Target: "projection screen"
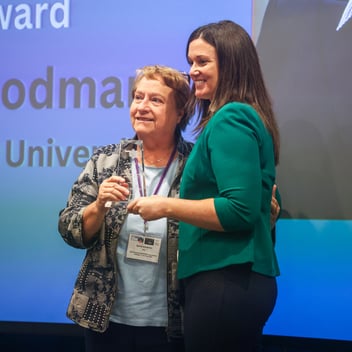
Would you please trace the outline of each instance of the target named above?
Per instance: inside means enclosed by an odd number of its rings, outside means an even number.
[[[244,1],[220,0],[215,3],[207,0],[165,2],[157,0],[148,5],[143,1],[125,2],[108,0],[6,1],[0,3],[0,83],[1,95],[0,106],[1,234],[0,257],[1,288],[0,293],[0,323],[70,323],[65,314],[84,251],[71,248],[63,242],[57,230],[58,213],[65,205],[70,188],[96,146],[117,142],[133,135],[129,121],[130,88],[136,69],[147,64],[165,64],[187,72],[185,47],[188,36],[196,26],[228,18],[239,23],[254,37],[262,62],[262,66],[273,100],[282,135],[282,156],[278,171],[278,182],[283,204],[283,215],[277,224],[277,252],[281,270],[278,301],[273,314],[263,332],[270,335],[352,340],[352,309],[351,250],[352,246],[351,165],[351,104],[350,93],[351,71],[346,65],[352,62],[350,45],[345,41],[351,38],[352,21],[347,19],[340,29],[336,30],[349,1]],[[189,126],[184,138],[193,140],[192,126]]]

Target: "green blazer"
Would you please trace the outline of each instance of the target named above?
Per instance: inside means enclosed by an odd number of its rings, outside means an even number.
[[[210,120],[198,138],[186,164],[181,182],[180,198],[197,200],[198,199],[214,198],[214,205],[219,219],[225,232],[212,231],[185,223],[180,221],[179,240],[179,257],[178,274],[179,278],[184,278],[201,271],[217,269],[233,264],[252,263],[252,270],[265,275],[272,276],[280,275],[271,234],[270,215],[272,188],[275,182],[275,173],[274,150],[271,136],[267,130],[255,109],[245,103],[231,102],[219,109]]]

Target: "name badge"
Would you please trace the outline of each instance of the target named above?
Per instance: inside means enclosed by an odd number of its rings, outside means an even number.
[[[161,238],[153,236],[141,234],[134,234],[130,233],[128,243],[126,257],[130,259],[134,259],[147,262],[155,263],[159,263],[159,257],[161,245]]]

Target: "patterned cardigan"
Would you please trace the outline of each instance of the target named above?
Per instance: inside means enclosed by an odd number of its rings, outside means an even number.
[[[100,332],[104,332],[108,328],[110,314],[115,300],[117,289],[117,265],[116,252],[119,233],[127,215],[126,208],[118,203],[114,203],[105,216],[105,220],[93,244],[87,249],[83,242],[83,236],[82,217],[84,209],[97,198],[99,187],[104,180],[117,172],[117,164],[121,174],[130,185],[131,175],[130,164],[124,152],[120,150],[119,144],[111,144],[97,149],[93,154],[71,189],[66,208],[60,211],[59,217],[58,230],[65,242],[74,247],[86,249],[86,254],[76,280],[72,296],[67,311],[68,318],[85,328]],[[167,279],[168,323],[167,332],[170,340],[182,337],[182,322],[181,289],[176,277],[178,240],[178,222],[167,218]],[[181,175],[187,158],[194,144],[179,138],[177,145],[179,165],[168,196],[178,198]]]

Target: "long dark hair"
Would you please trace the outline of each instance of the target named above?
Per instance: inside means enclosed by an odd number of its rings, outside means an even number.
[[[202,39],[215,48],[218,60],[218,69],[219,73],[218,82],[214,97],[211,101],[199,99],[192,93],[189,103],[189,107],[198,113],[198,124],[194,132],[200,133],[214,113],[225,104],[233,101],[246,103],[252,106],[258,113],[273,139],[275,159],[277,165],[279,161],[279,150],[280,144],[278,127],[272,107],[272,102],[265,85],[256,49],[252,40],[248,34],[240,25],[228,20],[224,20],[216,23],[211,23],[200,27],[192,32],[188,40],[186,50],[186,57],[188,58],[189,44],[196,39]],[[194,87],[192,89],[194,93]]]

